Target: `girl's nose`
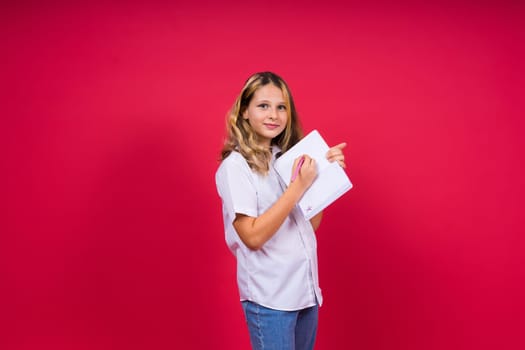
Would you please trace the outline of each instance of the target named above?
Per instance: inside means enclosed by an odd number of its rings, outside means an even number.
[[[277,114],[277,111],[271,108],[269,109],[269,113],[268,115],[270,119],[275,119]]]

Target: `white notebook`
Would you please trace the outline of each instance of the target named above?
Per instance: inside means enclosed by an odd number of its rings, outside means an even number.
[[[317,130],[313,130],[299,142],[286,152],[276,159],[274,166],[282,181],[287,187],[290,183],[293,164],[296,158],[306,154],[315,159],[317,167],[318,174],[311,186],[304,194],[298,204],[306,219],[310,219],[328,206],[345,193],[352,188],[353,185],[343,169],[337,162],[330,163],[326,158],[326,154],[329,149],[327,144]]]

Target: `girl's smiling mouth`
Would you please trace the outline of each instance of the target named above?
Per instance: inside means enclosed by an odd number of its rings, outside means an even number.
[[[265,125],[264,123],[265,127],[271,130],[278,128],[280,126],[277,124],[265,123]]]

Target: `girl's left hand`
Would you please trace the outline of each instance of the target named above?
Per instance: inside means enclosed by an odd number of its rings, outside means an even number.
[[[343,168],[347,168],[344,161],[345,157],[344,156],[343,149],[348,145],[344,142],[343,142],[329,149],[326,155],[328,161],[332,162],[337,161],[339,165]]]

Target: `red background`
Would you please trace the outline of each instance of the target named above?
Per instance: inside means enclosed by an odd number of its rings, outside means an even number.
[[[305,1],[300,6],[279,2],[205,4],[156,2],[85,5],[39,5],[17,2],[1,5],[1,139],[2,161],[0,260],[0,348],[10,349],[247,349],[249,343],[235,283],[235,260],[225,246],[220,206],[214,182],[226,113],[248,75],[261,70],[274,70],[289,82],[306,132],[317,128],[331,145],[347,140],[347,165],[354,188],[327,210],[318,234],[321,284],[326,300],[321,312],[317,349],[525,349],[523,171],[524,8],[516,2],[443,2],[431,5],[377,3],[366,5]]]

